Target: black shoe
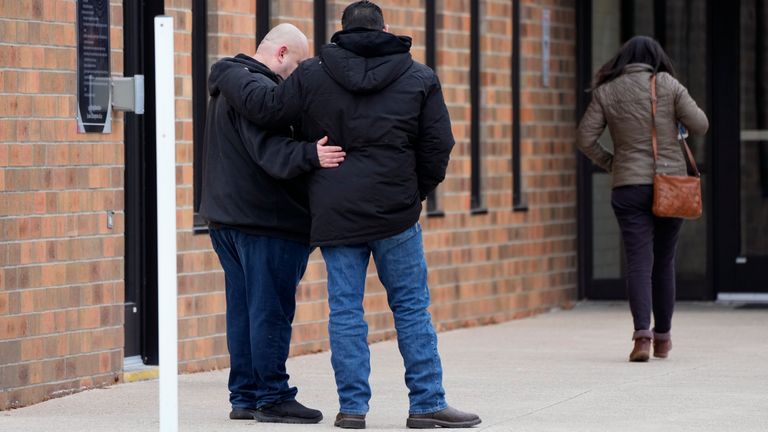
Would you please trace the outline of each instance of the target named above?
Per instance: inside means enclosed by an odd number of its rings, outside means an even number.
[[[449,428],[468,428],[480,424],[481,420],[477,415],[463,412],[451,407],[433,413],[421,414],[410,414],[406,424],[408,428],[418,428],[420,429],[440,427]]]
[[[254,418],[260,422],[279,423],[308,424],[317,423],[321,421],[323,417],[321,412],[317,410],[308,408],[294,400],[291,400],[265,406],[256,410]]]
[[[356,415],[350,414],[338,413],[334,425],[337,427],[349,429],[366,429],[365,415]]]
[[[249,408],[233,408],[229,415],[229,418],[235,420],[253,420],[256,418],[256,414],[257,410]]]

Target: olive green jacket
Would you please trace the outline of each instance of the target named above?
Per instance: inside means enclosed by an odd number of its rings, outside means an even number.
[[[580,149],[596,164],[613,174],[613,187],[628,185],[645,185],[653,183],[652,127],[650,82],[652,71],[651,65],[636,63],[626,66],[622,75],[598,87],[593,91],[592,100],[578,127],[577,142]],[[659,156],[657,168],[659,173],[674,175],[687,175],[686,159],[679,143],[678,122],[682,123],[691,135],[703,135],[708,129],[708,118],[691,97],[685,87],[668,73],[658,73],[657,78],[657,111],[656,120]],[[602,147],[598,141],[607,125],[614,144],[613,153]]]

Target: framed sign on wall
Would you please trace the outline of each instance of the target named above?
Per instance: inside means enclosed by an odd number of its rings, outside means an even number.
[[[79,133],[111,133],[110,52],[110,22],[109,17],[110,9],[108,0],[78,0],[77,5],[77,111],[77,127]]]

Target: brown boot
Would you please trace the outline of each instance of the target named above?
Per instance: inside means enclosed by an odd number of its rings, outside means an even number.
[[[659,358],[667,358],[672,348],[672,344],[670,334],[669,332],[662,334],[654,332],[653,347],[653,356]]]
[[[634,347],[629,357],[629,362],[647,362],[650,356],[651,339],[646,337],[639,337],[634,340]]]

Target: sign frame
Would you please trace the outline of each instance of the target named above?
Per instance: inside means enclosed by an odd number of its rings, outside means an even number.
[[[110,5],[109,0],[77,0],[76,9],[77,55],[77,72],[76,117],[78,133],[111,133],[112,129],[111,57],[110,34]]]

